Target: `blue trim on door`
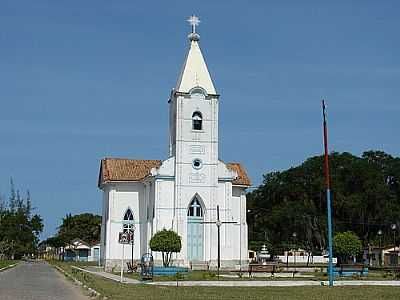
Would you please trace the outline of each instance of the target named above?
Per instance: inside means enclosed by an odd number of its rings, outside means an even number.
[[[191,261],[197,260],[202,261],[203,259],[203,240],[204,242],[203,234],[204,236],[203,228],[204,226],[203,221],[203,217],[192,216],[188,216],[187,225],[187,240],[188,260]]]

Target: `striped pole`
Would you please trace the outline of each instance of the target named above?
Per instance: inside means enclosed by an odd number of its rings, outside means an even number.
[[[326,107],[325,102],[326,101],[322,100],[323,120],[324,142],[324,158],[325,180],[326,188],[327,204],[327,208],[328,230],[328,242],[329,262],[328,266],[329,286],[333,286],[333,264],[332,241],[332,213],[331,204],[330,181],[329,163],[328,140],[327,120],[326,115]]]

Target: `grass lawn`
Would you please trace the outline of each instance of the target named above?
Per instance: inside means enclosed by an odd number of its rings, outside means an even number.
[[[301,277],[299,272],[294,278],[290,276],[286,277],[279,277],[279,274],[273,277],[254,277],[250,278],[247,276],[248,272],[243,272],[244,276],[243,277],[235,276],[236,274],[221,272],[220,281],[233,281],[237,280],[252,281],[294,281],[298,280],[305,281],[309,280],[314,281],[327,281],[328,277],[326,273],[319,272],[301,273],[305,275],[312,276],[314,277]],[[368,276],[357,276],[335,277],[335,281],[350,280],[399,280],[393,273],[386,271],[370,271]],[[215,271],[211,272],[203,271],[193,271],[180,274],[179,281],[195,281],[214,280],[218,280],[218,278]],[[176,281],[176,276],[155,276],[152,281]],[[140,280],[140,277],[138,273],[130,274],[124,273],[124,276],[134,279]],[[121,273],[117,272],[114,274],[118,275]],[[225,277],[222,275],[230,275]]]
[[[0,260],[0,269],[1,269],[8,266],[12,264],[14,264],[18,262],[17,260]]]
[[[358,299],[368,300],[385,299],[400,299],[400,287],[382,287],[378,286],[360,287],[337,287],[333,288],[323,287],[223,287],[172,287],[141,285],[133,285],[123,284],[84,273],[75,273],[74,275],[81,281],[111,299],[144,299],[148,300],[155,299],[230,299],[315,299],[349,299],[353,300]],[[72,272],[70,263],[51,262],[58,265],[68,272]]]
[[[296,278],[288,277],[254,277],[250,278],[247,276],[240,277],[236,274],[221,272],[220,281],[256,281],[265,280],[269,281],[284,280],[315,280],[313,281],[327,280],[327,277],[322,275],[314,277],[306,277],[308,278],[300,277],[294,277]],[[210,272],[204,271],[193,271],[186,273],[179,273],[179,281],[215,281],[219,279],[215,271]],[[176,276],[154,276],[153,281],[176,281]],[[124,276],[130,278],[138,280],[142,279],[138,273],[130,274],[132,273],[124,273]],[[121,273],[117,272],[113,274],[119,275]],[[247,275],[247,272],[243,272],[244,275]],[[227,274],[229,276],[223,276]],[[311,275],[316,275],[312,273]]]

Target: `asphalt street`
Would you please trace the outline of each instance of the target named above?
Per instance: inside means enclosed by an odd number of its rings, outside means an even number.
[[[78,287],[74,285],[56,270],[51,266],[44,262],[23,262],[13,268],[0,273],[0,300],[29,300],[87,300],[88,298],[83,295],[83,291]]]

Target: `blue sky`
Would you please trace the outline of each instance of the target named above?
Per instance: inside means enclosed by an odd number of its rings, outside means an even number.
[[[366,150],[378,148],[399,157],[400,65],[398,30],[400,26],[398,1],[124,1],[43,1],[1,0],[0,8],[0,194],[9,196],[9,177],[13,177],[18,188],[30,189],[34,205],[45,220],[44,237],[53,234],[65,213],[101,212],[101,194],[96,186],[100,159],[109,156],[143,159],[166,159],[168,144],[168,95],[175,84],[188,47],[187,35],[190,29],[185,20],[193,13],[200,16],[201,47],[217,90],[221,94],[220,111],[220,157],[225,161],[239,161],[245,165],[254,183],[259,184],[264,173],[297,165],[308,157],[322,153],[322,141],[320,99],[325,98],[328,103],[331,150],[360,154]]]

